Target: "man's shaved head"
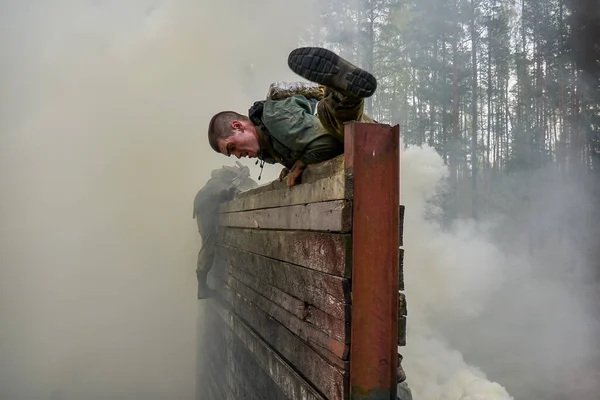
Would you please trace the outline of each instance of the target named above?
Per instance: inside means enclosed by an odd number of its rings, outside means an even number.
[[[214,115],[209,122],[208,133],[209,144],[214,151],[228,156],[233,155],[239,158],[248,157],[253,158],[258,156],[261,150],[257,133],[255,128],[249,117],[238,113],[234,111],[223,111]]]
[[[217,152],[220,152],[218,144],[220,140],[228,138],[234,134],[233,121],[249,121],[248,117],[233,111],[221,111],[213,116],[209,122],[208,133],[208,138],[211,148]]]

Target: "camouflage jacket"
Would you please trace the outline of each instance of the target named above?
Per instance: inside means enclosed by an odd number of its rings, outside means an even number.
[[[261,153],[258,158],[267,163],[272,164],[279,163],[290,169],[296,161],[300,160],[306,165],[317,163],[333,158],[343,152],[343,143],[327,132],[316,115],[317,99],[308,99],[302,95],[295,95],[284,99],[276,100],[269,99],[262,101],[255,102],[253,106],[249,111],[249,116],[257,129],[261,146]]]

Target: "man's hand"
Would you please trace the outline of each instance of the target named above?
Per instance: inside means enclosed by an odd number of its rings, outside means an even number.
[[[292,167],[287,176],[287,186],[290,187],[294,186],[297,182],[298,179],[302,174],[306,166],[302,161],[298,160]]]
[[[280,182],[282,182],[284,177],[291,171],[287,168],[283,168],[280,173],[278,180]]]

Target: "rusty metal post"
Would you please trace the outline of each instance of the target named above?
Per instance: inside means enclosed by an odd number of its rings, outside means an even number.
[[[345,163],[346,173],[353,177],[353,256],[351,285],[352,289],[351,340],[350,357],[350,400],[396,400],[396,376],[398,364],[398,352],[399,250],[399,126],[356,122],[345,125]]]

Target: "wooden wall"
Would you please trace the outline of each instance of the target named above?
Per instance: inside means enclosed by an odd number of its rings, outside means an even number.
[[[310,167],[303,174],[302,183],[292,188],[276,182],[242,193],[221,207],[217,260],[212,272],[212,283],[219,293],[217,297],[203,301],[204,312],[200,328],[197,400],[369,399],[371,392],[385,390],[394,399],[398,344],[403,345],[404,323],[397,322],[404,312],[398,289],[404,288],[401,279],[401,219],[398,214],[398,128],[373,124],[351,124],[347,127],[345,155]],[[353,370],[357,380],[351,383],[351,346],[355,355]],[[353,291],[351,283],[359,277],[363,285]],[[382,366],[381,357],[389,362]],[[370,361],[379,364],[372,369]]]

